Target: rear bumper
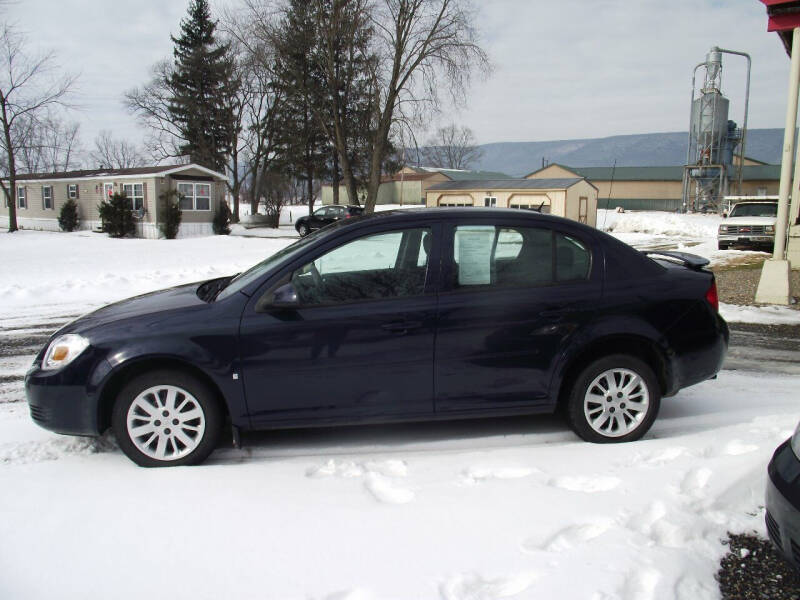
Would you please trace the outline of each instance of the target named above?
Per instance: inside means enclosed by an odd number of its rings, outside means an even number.
[[[768,467],[768,477],[766,493],[766,526],[770,539],[778,551],[790,562],[800,568],[800,460],[795,456],[788,441],[776,450]]]
[[[716,313],[714,330],[702,334],[694,335],[684,347],[682,352],[673,356],[671,363],[671,387],[666,391],[665,396],[672,396],[681,389],[713,378],[722,368],[728,349],[730,332],[726,321]]]

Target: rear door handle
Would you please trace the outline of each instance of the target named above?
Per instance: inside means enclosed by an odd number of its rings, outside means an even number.
[[[554,319],[560,319],[568,312],[567,309],[551,309],[549,310],[545,310],[540,312],[540,316],[545,318]]]

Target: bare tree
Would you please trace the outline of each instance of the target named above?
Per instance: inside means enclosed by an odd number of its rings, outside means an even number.
[[[440,90],[447,90],[454,105],[462,103],[472,74],[476,67],[488,72],[488,58],[479,44],[472,9],[468,0],[316,0],[319,7],[330,15],[321,31],[322,42],[319,49],[322,61],[326,66],[326,82],[331,91],[347,88],[348,65],[359,63],[369,66],[372,101],[370,108],[369,130],[371,139],[365,212],[372,212],[376,203],[384,162],[390,153],[392,133],[403,127],[412,128],[440,106]],[[337,94],[330,94],[328,110],[334,129],[344,129],[346,115],[337,104]],[[337,132],[335,136],[346,183],[350,187],[347,165],[349,158],[342,150],[343,133]],[[345,59],[345,67],[337,73],[333,65],[342,62],[341,47],[334,42],[341,39],[348,40],[347,47],[355,53]],[[355,18],[351,12],[354,5],[358,7]]]
[[[114,138],[112,132],[108,130],[102,130],[96,137],[94,141],[94,148],[90,154],[90,158],[94,165],[103,167],[120,169],[144,166],[147,162],[145,157],[136,145],[121,139]]]
[[[25,37],[5,24],[0,32],[0,125],[3,129],[0,144],[5,156],[4,166],[8,176],[8,186],[3,179],[0,183],[9,205],[9,232],[17,231],[16,198],[17,156],[19,149],[25,142],[25,134],[30,132],[29,126],[47,116],[47,111],[58,105],[64,105],[66,97],[76,80],[75,76],[67,74],[54,77],[56,67],[53,52],[31,56],[24,51]],[[26,126],[20,127],[26,121]]]
[[[238,217],[238,200],[240,195],[245,195],[250,202],[252,214],[257,214],[260,203],[267,197],[267,189],[269,182],[274,180],[272,169],[274,161],[278,122],[277,117],[282,105],[282,96],[274,81],[275,52],[270,35],[257,35],[268,27],[269,16],[261,12],[261,7],[252,0],[245,0],[245,11],[237,13],[229,11],[224,14],[220,27],[230,43],[236,59],[236,66],[240,84],[239,104],[237,108],[238,130],[230,162],[231,180],[228,187],[234,198]]]
[[[380,183],[382,162],[393,126],[412,120],[426,110],[436,109],[439,105],[440,90],[447,89],[454,104],[462,102],[473,71],[477,67],[487,71],[489,67],[488,57],[479,44],[472,10],[468,0],[378,0],[372,19],[377,34],[375,42],[377,55],[381,58],[375,71],[377,104],[375,119],[375,137],[365,207],[366,212],[373,212]]]
[[[19,142],[15,159],[17,170],[29,173],[65,171],[79,167],[79,156],[81,152],[81,145],[79,135],[79,124],[66,122],[58,115],[53,114],[40,118],[36,118],[26,115],[17,120],[16,125]]]
[[[443,168],[464,170],[469,169],[482,157],[483,153],[481,149],[475,145],[475,140],[472,130],[466,127],[459,127],[454,124],[450,124],[437,130],[435,135],[426,141],[425,147],[420,150],[421,158],[427,166]]]
[[[124,102],[129,111],[135,114],[148,131],[148,135],[145,140],[145,148],[153,156],[158,159],[177,159],[181,162],[188,163],[190,159],[181,152],[180,147],[185,141],[169,110],[169,104],[174,92],[170,83],[174,68],[172,61],[165,59],[158,62],[151,68],[151,80],[142,87],[135,87],[124,94]]]

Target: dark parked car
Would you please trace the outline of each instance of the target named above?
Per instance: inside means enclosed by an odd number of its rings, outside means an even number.
[[[339,220],[349,218],[363,214],[363,208],[359,206],[343,205],[329,205],[318,209],[309,215],[300,218],[295,222],[295,227],[302,238],[309,233],[313,232]]]
[[[241,430],[545,413],[561,408],[578,436],[593,442],[619,442],[639,439],[655,421],[661,398],[716,375],[727,351],[728,328],[718,313],[715,280],[704,259],[683,254],[654,259],[593,228],[558,217],[508,209],[450,208],[386,212],[342,221],[302,239],[241,274],[144,295],[104,307],[63,327],[40,352],[24,380],[32,417],[41,426],[65,434],[98,435],[111,426],[124,453],[140,465],[199,464],[212,451],[227,419],[237,442]]]
[[[800,567],[800,424],[792,437],[777,448],[768,467],[768,477],[766,495],[766,525],[770,539],[782,555],[796,567]]]

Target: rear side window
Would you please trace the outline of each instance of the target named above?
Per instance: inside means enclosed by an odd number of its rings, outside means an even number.
[[[480,286],[503,287],[536,287],[554,285],[559,283],[588,280],[591,268],[591,252],[585,244],[577,239],[545,228],[521,227],[501,227],[480,225],[456,227],[453,250],[454,275],[453,288],[467,289]]]

